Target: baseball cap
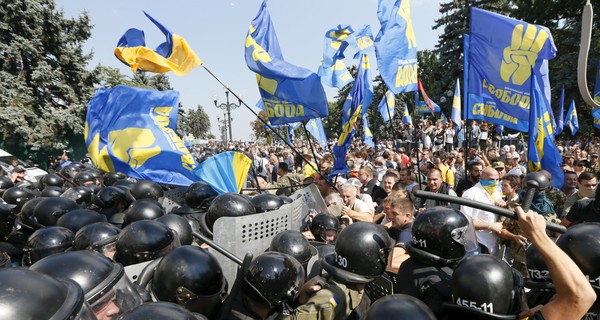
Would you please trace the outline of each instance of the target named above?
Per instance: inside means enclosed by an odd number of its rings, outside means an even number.
[[[494,161],[496,162],[492,162],[492,165],[491,163],[492,168],[496,169],[501,168],[505,168],[505,164],[501,161]]]
[[[512,156],[510,157],[513,159],[515,159],[516,158],[520,160],[520,156],[518,152],[513,152]]]
[[[348,178],[346,182],[347,184],[351,184],[356,187],[362,187],[362,184],[359,179],[355,178]]]

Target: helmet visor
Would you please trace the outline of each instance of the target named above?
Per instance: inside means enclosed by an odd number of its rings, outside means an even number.
[[[129,279],[125,276],[121,276],[121,278],[112,288],[91,304],[91,309],[98,319],[102,319],[105,316],[113,315],[113,317],[126,312],[142,304],[143,303],[142,298]]]
[[[90,307],[87,303],[87,302],[82,305],[82,307],[73,319],[76,320],[96,320],[97,318],[94,313]]]

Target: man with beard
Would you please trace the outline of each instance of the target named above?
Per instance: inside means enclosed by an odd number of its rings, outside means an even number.
[[[468,172],[466,177],[457,183],[456,192],[459,197],[462,196],[463,192],[468,189],[472,187],[479,182],[481,173],[483,169],[483,163],[479,161],[475,161],[468,164],[467,169]]]
[[[457,196],[456,192],[447,183],[442,181],[442,173],[440,169],[436,168],[432,168],[429,172],[427,176],[427,186],[424,191],[426,191],[454,196]],[[430,208],[436,206],[448,206],[448,202],[439,201],[432,199],[426,199],[417,197],[414,203],[415,208],[420,212],[424,211],[426,208]],[[450,204],[450,206],[458,210],[460,206],[456,204]]]

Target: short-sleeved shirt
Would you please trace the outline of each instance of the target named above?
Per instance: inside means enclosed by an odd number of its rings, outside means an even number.
[[[567,220],[571,222],[600,222],[600,213],[595,207],[595,199],[583,199],[575,202],[575,203],[571,208],[569,212],[566,217]]]

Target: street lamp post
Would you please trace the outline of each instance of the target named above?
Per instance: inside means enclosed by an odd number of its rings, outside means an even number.
[[[227,122],[224,116],[224,119],[218,118],[217,118],[219,129],[221,136],[221,140],[225,143],[223,144],[227,145]]]
[[[231,110],[235,109],[241,106],[241,100],[238,100],[238,104],[232,103],[229,102],[229,91],[225,90],[226,99],[226,103],[217,104],[218,98],[215,94],[213,97],[213,101],[216,107],[221,109],[225,111],[227,115],[226,119],[224,119],[227,123],[227,125],[229,133],[229,141],[232,141],[232,135],[231,120],[232,122],[231,114]]]

